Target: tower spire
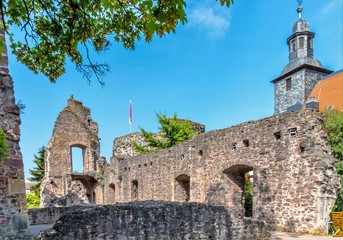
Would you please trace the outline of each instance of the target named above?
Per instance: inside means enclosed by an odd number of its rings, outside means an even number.
[[[298,11],[298,18],[301,19],[302,17],[302,12],[303,8],[302,5],[302,0],[297,0],[298,4],[297,13]]]

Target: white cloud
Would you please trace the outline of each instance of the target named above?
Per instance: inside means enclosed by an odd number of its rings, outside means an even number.
[[[328,5],[321,10],[321,14],[324,15],[330,14],[331,12],[332,11],[336,9],[339,5],[341,3],[340,1],[342,0],[332,0]]]
[[[231,17],[230,12],[227,11],[223,12],[216,11],[214,8],[206,8],[202,6],[194,8],[188,16],[188,20],[189,26],[197,28],[207,33],[210,37],[215,38],[220,38],[224,36],[230,25],[230,21]],[[226,15],[223,14],[226,13]]]

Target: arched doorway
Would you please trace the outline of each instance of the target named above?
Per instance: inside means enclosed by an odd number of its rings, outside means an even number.
[[[188,202],[190,199],[190,176],[189,176],[185,174],[181,174],[174,180],[176,180],[175,187],[175,201],[186,202]]]
[[[117,202],[115,200],[115,185],[116,184],[113,183],[109,184],[109,191],[108,195],[109,193],[108,199],[109,203],[113,203]]]
[[[229,186],[229,193],[227,201],[227,206],[237,212],[237,214],[243,217],[251,217],[253,212],[253,177],[252,179],[253,168],[252,166],[244,165],[233,165],[223,171],[225,178],[227,178]]]

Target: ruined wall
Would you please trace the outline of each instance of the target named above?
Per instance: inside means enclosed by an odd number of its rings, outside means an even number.
[[[23,162],[19,144],[20,138],[20,111],[18,107],[15,103],[13,84],[13,82],[8,70],[8,61],[6,47],[0,62],[0,127],[5,131],[7,142],[10,148],[10,152],[7,158],[5,158],[2,165],[0,165],[0,239],[3,234],[25,229],[28,227],[28,222],[26,202],[24,177]],[[5,41],[4,30],[0,28],[0,36],[3,41]]]
[[[62,215],[75,210],[84,208],[84,206],[80,205],[74,205],[76,206],[60,207],[48,207],[42,208],[28,209],[28,214],[29,218],[30,226],[35,225],[50,224],[54,224]]]
[[[53,229],[43,231],[37,239],[133,239],[211,239],[226,240],[255,239],[254,232],[258,232],[265,226],[256,224],[250,221],[246,223],[242,221],[241,228],[235,231],[232,227],[232,219],[229,212],[223,206],[213,206],[204,204],[190,203],[185,204],[166,202],[154,202],[150,201],[146,202],[120,204],[105,206],[95,206],[68,212],[64,215],[54,224]],[[252,227],[259,226],[255,229]]]
[[[100,155],[100,144],[98,136],[98,127],[97,123],[93,122],[90,116],[90,109],[83,106],[81,101],[74,100],[72,96],[68,101],[68,105],[64,110],[60,112],[55,124],[52,136],[47,148],[45,163],[45,176],[42,184],[41,201],[41,206],[47,206],[52,203],[55,199],[65,196],[72,192],[78,194],[74,190],[80,187],[79,198],[80,201],[92,201],[93,193],[93,185],[87,183],[84,187],[85,189],[80,188],[82,182],[71,183],[66,176],[74,172],[72,168],[72,147],[78,147],[82,149],[83,157],[83,174],[87,175],[88,173],[92,174],[98,171]],[[88,191],[89,197],[84,197],[84,191]]]
[[[223,205],[227,207],[232,217],[239,219],[244,218],[243,198],[242,194],[245,182],[244,173],[254,170],[254,184],[253,219],[258,219],[266,222],[270,228],[280,228],[299,231],[316,229],[325,227],[339,187],[339,179],[334,168],[335,159],[330,155],[330,150],[323,127],[323,121],[320,113],[309,111],[297,111],[274,116],[256,121],[248,122],[229,128],[207,132],[196,136],[190,140],[169,149],[143,155],[124,158],[113,158],[110,166],[105,171],[105,203],[148,200],[187,201],[204,202]]]

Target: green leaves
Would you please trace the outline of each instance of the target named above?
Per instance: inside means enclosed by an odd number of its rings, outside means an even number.
[[[223,6],[225,3],[228,8],[232,2],[233,4],[233,0],[220,0],[220,4]]]
[[[175,113],[172,118],[168,118],[165,114],[156,114],[158,121],[160,125],[159,129],[160,131],[158,136],[154,136],[154,134],[146,131],[142,128],[140,128],[144,139],[147,144],[147,147],[142,146],[133,141],[133,145],[135,150],[140,153],[144,153],[161,149],[165,149],[189,139],[195,135],[195,132],[191,128],[191,122],[187,120],[179,119],[177,118],[177,114]]]
[[[45,162],[44,160],[45,158],[45,154],[46,150],[45,146],[43,146],[39,149],[38,153],[38,157],[37,155],[34,155],[34,162],[36,165],[34,168],[29,170],[31,177],[28,178],[29,181],[32,181],[36,183],[36,184],[31,187],[31,189],[39,198],[40,194],[40,187],[42,180],[44,176],[45,170],[44,166]]]
[[[27,202],[27,206],[29,209],[34,208],[39,208],[40,206],[40,199],[36,194],[32,193],[27,193],[26,196]]]
[[[10,38],[10,46],[17,59],[35,73],[43,73],[52,83],[65,73],[65,65],[68,58],[89,82],[94,75],[100,84],[104,84],[103,78],[109,70],[108,65],[104,63],[93,63],[90,49],[94,49],[96,53],[105,51],[113,40],[122,43],[125,48],[134,49],[136,41],[144,37],[148,43],[155,35],[162,37],[171,32],[175,32],[178,24],[187,22],[185,10],[186,4],[185,0],[102,0],[98,1],[90,0],[24,0],[20,1],[14,0],[3,0],[2,5],[5,21],[4,26]],[[220,4],[229,6],[234,0],[220,0]],[[13,29],[16,25],[22,32],[15,35]]]
[[[245,182],[244,197],[244,201],[245,217],[252,217],[253,211],[252,213],[253,205],[253,184],[250,180],[249,175],[249,173],[245,173]]]
[[[334,157],[335,157],[340,160],[343,161],[343,112],[335,111],[336,110],[332,110],[325,113],[325,120],[324,122],[325,128],[328,132],[328,139],[330,144],[332,148]]]
[[[336,171],[340,176],[340,182],[343,187],[343,112],[332,110],[325,113],[324,124],[325,128],[328,132],[328,140],[330,145],[331,145],[333,156],[339,160],[335,165]],[[334,206],[332,211],[343,211],[343,189],[341,189],[337,198]]]
[[[7,146],[6,138],[5,134],[2,128],[0,128],[0,165],[1,165],[3,160],[7,155],[9,153],[9,149],[10,151],[8,144]]]

